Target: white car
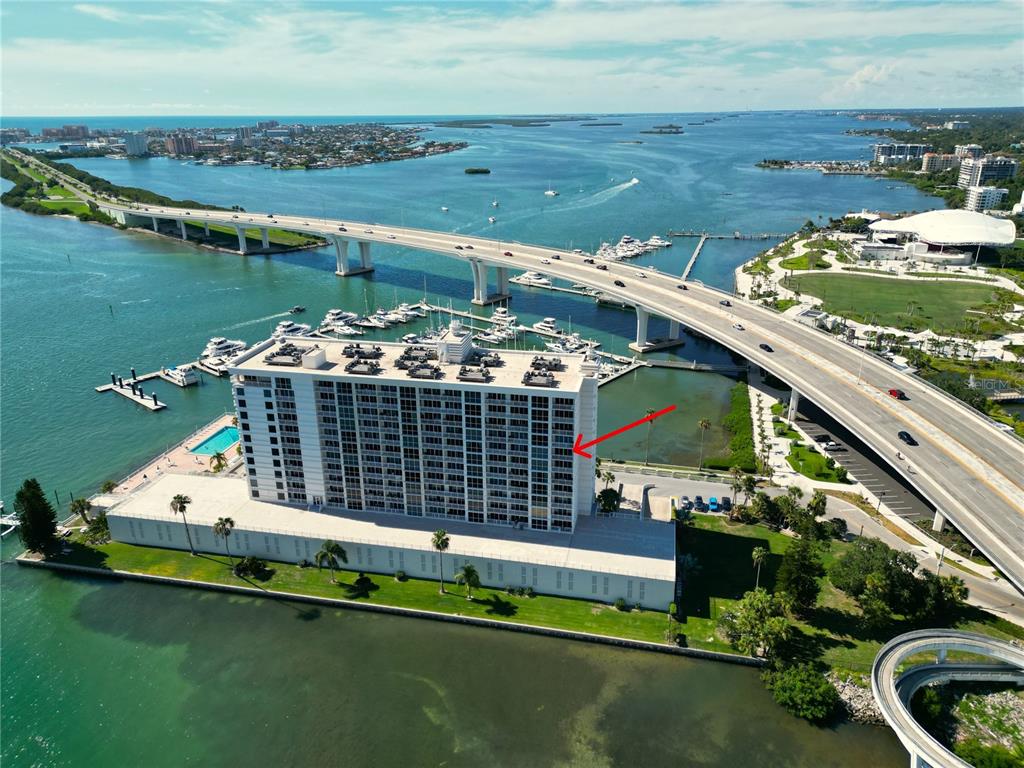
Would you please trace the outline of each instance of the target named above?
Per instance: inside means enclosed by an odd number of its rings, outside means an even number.
[[[545,258],[543,258],[540,260],[542,264],[549,264],[551,263],[549,259]]]
[[[388,234],[387,237],[387,239],[395,240],[396,238],[397,237],[393,234]]]
[[[732,327],[737,330],[741,331],[745,330],[744,326],[743,325],[739,323],[735,323]]]
[[[364,233],[372,234],[374,230],[370,229],[364,229]]]
[[[645,273],[638,271],[634,274],[638,277],[645,279],[647,277]]]

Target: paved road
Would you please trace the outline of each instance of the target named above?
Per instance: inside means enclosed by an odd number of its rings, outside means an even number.
[[[845,450],[830,454],[873,494],[881,497],[884,505],[896,514],[909,520],[932,520],[935,509],[905,477],[888,464],[880,461],[873,451],[850,431],[808,400],[801,399],[797,420],[802,428],[811,436],[827,434]],[[901,454],[906,455],[907,451],[902,449]]]
[[[103,208],[130,214],[249,227],[261,225],[318,235],[418,249],[498,266],[535,271],[601,290],[613,297],[696,330],[769,371],[810,398],[859,437],[942,512],[1024,593],[1024,443],[996,429],[993,423],[960,402],[876,358],[829,335],[693,281],[679,288],[681,279],[626,263],[608,262],[602,271],[579,255],[544,247],[451,233],[310,217],[246,213],[236,220],[234,212],[127,206],[102,202]],[[920,444],[909,449],[896,436],[901,429],[910,432]],[[895,458],[898,450],[906,453],[914,464],[912,474]],[[907,393],[907,401],[896,401],[885,393],[894,386]]]

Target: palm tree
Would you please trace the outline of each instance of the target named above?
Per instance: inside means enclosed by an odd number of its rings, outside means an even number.
[[[228,541],[235,524],[234,520],[229,517],[222,517],[217,520],[213,527],[214,536],[223,538],[225,547],[232,568],[233,570],[233,560],[230,554]]]
[[[219,451],[212,455],[211,460],[211,469],[214,473],[218,473],[226,467],[227,461],[223,453]]]
[[[432,547],[439,552],[439,567],[440,589],[441,594],[445,594],[443,571],[443,554],[449,547],[450,539],[447,533],[444,529],[437,529],[432,536]]]
[[[190,553],[194,556],[196,553],[190,534],[185,513],[188,505],[192,503],[191,498],[185,495],[177,494],[172,499],[170,506],[171,511],[182,516],[184,526],[187,540],[189,545]]]
[[[73,498],[70,507],[71,514],[76,514],[80,516],[84,524],[88,525],[90,521],[88,514],[92,507],[91,503],[88,499],[82,498]]]
[[[336,584],[335,569],[342,563],[347,563],[347,553],[341,545],[332,540],[325,540],[314,557],[319,570],[326,564],[329,568],[331,573],[331,582]]]
[[[731,475],[730,488],[734,498],[738,502],[738,497],[743,488],[744,478],[745,476],[741,467],[733,465],[729,470]],[[734,513],[730,509],[730,518]],[[736,505],[732,505],[734,510]]]
[[[759,588],[759,581],[761,566],[768,554],[768,550],[763,547],[759,546],[752,549],[752,558],[753,564],[756,568],[755,590]]]
[[[601,478],[605,485],[605,490],[609,487],[611,483],[615,481],[616,477],[610,470],[602,473]]]
[[[750,496],[756,491],[757,485],[757,478],[749,473],[743,476],[742,485],[742,489],[744,496],[744,505],[746,506],[749,502]]]
[[[471,563],[467,563],[459,569],[455,576],[456,584],[467,586],[467,600],[472,600],[472,589],[480,587],[480,579],[477,569]]]
[[[705,432],[710,429],[711,425],[710,420],[703,418],[698,421],[701,437],[698,469],[702,469],[703,455],[703,447]]]
[[[649,465],[649,455],[651,434],[653,426],[653,419],[649,419],[647,422],[647,430],[645,454],[645,459],[644,464]],[[655,410],[650,408],[646,410],[646,416],[651,417],[655,412]]]

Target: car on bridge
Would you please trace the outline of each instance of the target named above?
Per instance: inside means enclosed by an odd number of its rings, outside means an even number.
[[[620,280],[615,280],[614,283],[617,286],[621,287],[625,287],[625,283]]]
[[[503,254],[504,256],[509,257],[513,257],[513,253],[510,251],[504,251]]]
[[[635,271],[635,275],[641,278],[646,279],[646,274],[640,271]]]
[[[727,300],[728,299],[724,299],[719,302],[720,305],[728,307],[731,307],[732,305],[731,301]]]
[[[910,433],[904,430],[898,431],[898,438],[908,446],[917,446],[918,442],[916,440]]]
[[[583,258],[583,262],[587,264],[594,264],[595,260],[591,257]]]
[[[737,330],[742,331],[746,330],[745,329],[743,325],[739,323],[734,323],[732,327]]]
[[[463,246],[461,245],[455,245],[454,248],[456,250],[463,250]]]
[[[338,229],[339,231],[343,232],[347,232],[348,230],[343,226],[339,226]]]
[[[888,394],[895,399],[900,400],[906,400],[908,399],[904,391],[897,389],[889,389]]]
[[[604,264],[601,264],[596,267],[599,270],[607,271],[608,270],[608,266]]]
[[[549,264],[551,263],[550,259],[544,258],[543,258],[540,260],[542,264]]]
[[[677,288],[684,291],[688,290],[687,286],[683,284],[677,284]]]
[[[773,349],[769,344],[765,343],[760,343],[758,347],[764,351],[771,353],[774,351]]]
[[[551,258],[555,260],[561,260],[561,256],[557,253],[553,253],[552,255],[551,253]]]

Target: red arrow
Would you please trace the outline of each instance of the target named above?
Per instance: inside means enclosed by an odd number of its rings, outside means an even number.
[[[593,458],[592,454],[583,450],[626,431],[657,418],[676,409],[676,405],[671,405],[661,410],[586,443],[582,443],[583,439],[583,434],[578,434],[573,450],[575,454],[588,458]]]

